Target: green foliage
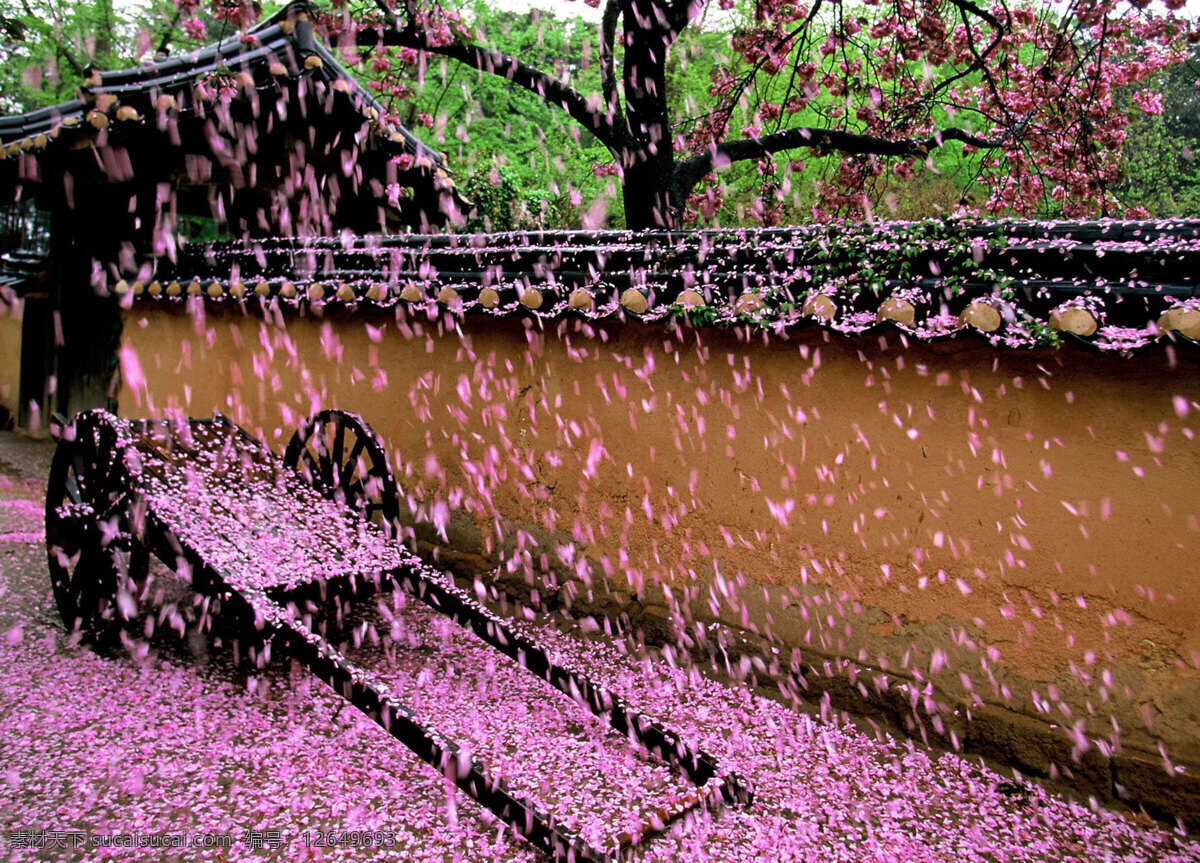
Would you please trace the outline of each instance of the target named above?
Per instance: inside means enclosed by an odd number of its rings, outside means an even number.
[[[1129,128],[1123,155],[1124,159],[1123,186],[1117,195],[1127,207],[1141,207],[1154,217],[1200,217],[1200,93],[1195,86],[1196,68],[1200,68],[1200,46],[1192,49],[1188,64],[1173,67],[1154,83],[1163,95],[1163,114],[1148,115],[1131,105],[1127,109],[1139,114]]]
[[[121,51],[127,42],[129,20],[115,10],[111,0],[79,4],[65,0],[31,0],[26,4],[3,0],[0,4],[0,20],[3,24],[4,39],[0,46],[0,108],[7,112],[30,110],[70,99],[83,79],[85,69],[92,64],[102,68],[125,64]]]
[[[806,280],[821,292],[838,291],[853,296],[867,290],[880,297],[890,294],[898,283],[910,286],[928,278],[937,282],[940,291],[948,291],[951,296],[959,295],[969,285],[985,285],[996,289],[1001,296],[1010,298],[1011,278],[1001,270],[984,265],[988,254],[1004,247],[1005,239],[998,234],[987,242],[973,237],[962,220],[930,220],[899,225],[893,223],[883,232],[870,225],[837,225],[828,227],[802,257],[790,262],[776,260],[776,266],[787,265],[806,273]]]
[[[509,231],[514,228],[519,217],[518,206],[521,196],[512,171],[506,167],[498,167],[486,172],[478,171],[471,177],[464,190],[464,195],[475,205],[464,228],[469,232]]]
[[[992,293],[1010,302],[1017,317],[1011,323],[1021,335],[1018,341],[1029,346],[1058,347],[1064,343],[1061,333],[1017,307],[1011,276],[984,263],[1009,246],[999,228],[991,237],[978,235],[977,225],[964,220],[950,219],[873,226],[841,224],[827,226],[791,259],[779,254],[771,263],[778,269],[786,266],[801,277],[790,289],[804,300],[822,293],[852,303],[866,291],[875,297],[865,305],[870,309],[887,296],[898,296],[916,303],[944,296],[961,296],[965,290]],[[667,314],[696,326],[721,327],[748,327],[753,330],[770,331],[781,321],[791,321],[802,306],[778,288],[762,292],[763,308],[744,312],[729,304],[688,306],[678,302],[667,307]],[[716,238],[717,242],[730,242],[733,235]]]
[[[112,0],[0,0],[0,113],[19,113],[74,99],[89,67],[104,70],[127,68],[151,57],[170,32],[170,47],[185,47],[174,5],[170,0],[143,0],[139,4]],[[206,14],[198,13],[203,20],[212,21]]]
[[[1062,346],[1063,342],[1062,333],[1043,322],[1026,317],[1016,321],[1015,326],[1025,332],[1034,345],[1041,347],[1050,347],[1057,348]]]
[[[557,107],[498,76],[482,73],[443,59],[432,58],[423,79],[413,82],[413,98],[394,100],[391,106],[401,121],[437,150],[444,151],[457,178],[468,177],[470,189],[492,196],[477,180],[502,171],[503,186],[515,191],[511,221],[489,212],[493,224],[507,223],[514,227],[580,227],[581,211],[571,204],[572,192],[586,207],[598,198],[609,200],[609,207],[591,214],[589,224],[598,227],[623,222],[620,199],[613,178],[595,176],[591,167],[612,161],[607,149]],[[540,12],[518,13],[503,12],[480,2],[471,9],[470,19],[480,42],[571,81],[582,92],[600,91],[600,80],[595,55],[595,26],[581,20],[565,21]],[[418,122],[422,114],[434,118],[431,129]],[[474,201],[470,190],[463,193]]]
[[[498,229],[534,227],[617,227],[625,223],[617,178],[592,172],[613,162],[607,149],[556,106],[502,78],[430,56],[428,68],[411,73],[411,93],[392,98],[389,110],[433,147],[444,152],[466,197],[477,200],[481,208],[468,227],[490,223]],[[171,0],[143,0],[141,7],[107,0],[0,0],[0,112],[24,111],[74,98],[86,67],[118,68],[136,64],[154,52],[168,31],[174,49],[184,47]],[[1162,116],[1139,114],[1130,128],[1124,152],[1125,170],[1119,197],[1127,206],[1142,206],[1152,216],[1200,216],[1200,95],[1194,86],[1200,48],[1195,48],[1189,64],[1172,68],[1153,84],[1165,94]],[[564,79],[582,94],[600,93],[598,37],[595,23],[558,18],[544,12],[508,13],[479,0],[463,11],[478,41]],[[840,155],[803,150],[777,155],[767,167],[742,161],[719,173],[716,212],[696,224],[733,226],[759,223],[764,199],[782,224],[808,223],[821,199],[820,182],[834,177],[843,161]],[[890,159],[864,189],[876,218],[913,220],[946,217],[960,205],[978,206],[965,192],[981,169],[980,159],[953,143],[912,164],[912,179],[894,176]],[[715,108],[710,73],[732,54],[727,29],[687,29],[672,48],[666,72],[674,132],[686,139],[696,118]],[[766,78],[735,107],[732,129],[751,122],[759,100],[778,101],[787,80]],[[785,119],[788,124],[821,126],[829,122],[824,108]],[[366,62],[359,71],[365,78],[379,77]],[[421,124],[423,114],[434,118],[429,128]],[[277,7],[277,0],[267,0],[265,13]],[[762,131],[776,130],[773,120]]]

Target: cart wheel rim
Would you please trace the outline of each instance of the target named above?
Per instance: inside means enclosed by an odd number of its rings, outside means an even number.
[[[327,410],[319,413],[302,424],[293,436],[285,453],[285,462],[297,470],[305,480],[327,496],[345,505],[386,529],[392,529],[399,515],[399,498],[397,485],[381,440],[360,416],[339,410]]]
[[[148,569],[148,553],[133,530],[135,506],[124,469],[122,451],[110,417],[99,412],[81,414],[56,448],[48,481],[46,512],[47,555],[53,593],[66,628],[100,648],[112,647],[118,640],[122,626],[137,615],[137,599]]]

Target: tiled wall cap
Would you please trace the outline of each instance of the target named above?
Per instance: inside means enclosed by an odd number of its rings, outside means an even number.
[[[178,281],[171,281],[166,288],[166,294],[169,296],[176,297],[181,295],[183,291]]]
[[[417,284],[409,282],[402,290],[400,296],[401,299],[408,302],[419,302],[424,300],[425,298],[420,288]]]
[[[760,310],[764,308],[765,304],[761,297],[753,293],[745,293],[738,297],[734,306],[736,312],[746,314],[752,313]]]
[[[269,64],[269,73],[275,77],[287,77],[289,73],[287,68],[283,63],[276,61]]]
[[[479,294],[478,301],[481,306],[487,309],[494,309],[499,305],[500,299],[499,293],[493,288],[489,286],[482,289]]]
[[[913,325],[916,316],[915,309],[911,302],[899,297],[888,297],[880,306],[877,312],[877,321],[889,320],[906,325]]]
[[[305,70],[315,70],[323,68],[323,61],[318,55],[311,55],[305,59],[304,66]]]
[[[325,295],[325,288],[319,283],[314,283],[309,286],[306,294],[308,299],[314,302],[318,302],[324,299]]]
[[[186,291],[188,295],[197,296],[202,293],[202,289],[199,283],[194,280],[187,285]]]
[[[246,293],[246,289],[244,284],[240,282],[235,282],[230,286],[229,291],[230,295],[236,299],[242,299]]]
[[[960,315],[960,320],[965,324],[973,327],[983,332],[991,333],[999,329],[1002,323],[1002,317],[998,309],[989,303],[977,300],[971,303]]]
[[[128,122],[135,122],[141,119],[140,115],[136,109],[131,106],[126,105],[118,108],[116,114],[117,121]]]
[[[336,294],[337,299],[342,302],[350,302],[356,299],[355,291],[347,284],[341,283],[338,288]]]
[[[104,112],[96,110],[92,110],[87,113],[86,118],[87,122],[96,129],[103,129],[108,127],[110,121],[108,117]]]
[[[255,286],[254,290],[257,295],[261,297],[268,297],[270,294],[270,288],[267,282],[263,281],[259,281]]]
[[[1076,306],[1068,306],[1053,311],[1050,316],[1050,326],[1054,329],[1085,337],[1093,335],[1099,327],[1096,319],[1090,312]]]
[[[158,95],[155,101],[155,106],[158,111],[163,112],[173,110],[177,108],[177,101],[172,94],[163,93]]]
[[[627,310],[636,314],[642,314],[648,309],[649,303],[645,294],[634,288],[630,288],[622,293],[620,300],[621,306]]]
[[[1159,318],[1158,325],[1161,330],[1178,332],[1188,338],[1200,340],[1200,310],[1178,307],[1169,310]]]
[[[146,289],[142,281],[138,280],[132,284],[131,289],[133,295],[140,296],[144,294]]]
[[[678,303],[685,308],[698,308],[706,306],[707,304],[702,294],[694,289],[688,288],[681,292],[678,297]]]
[[[808,315],[825,319],[831,319],[837,315],[837,305],[831,298],[823,294],[813,294],[806,299],[803,308],[803,312]]]
[[[147,287],[147,293],[151,296],[157,297],[163,293],[163,287],[160,282],[154,281]]]
[[[590,293],[582,288],[578,288],[571,293],[568,303],[571,308],[581,311],[593,311],[595,304],[594,299]]]
[[[369,288],[366,295],[368,299],[374,302],[381,302],[387,295],[387,290],[386,286],[380,283],[374,283]]]
[[[442,287],[437,296],[437,301],[442,304],[448,306],[452,305],[460,300],[458,292],[453,288],[449,286]]]
[[[118,99],[116,95],[111,93],[102,93],[95,96],[95,110],[108,112],[117,105]]]
[[[40,133],[32,138],[32,144],[35,149],[43,149],[49,144],[49,138],[46,133]]]
[[[296,295],[296,286],[290,282],[285,281],[280,288],[279,292],[279,296],[286,299],[293,299]]]
[[[520,303],[527,308],[534,310],[540,309],[544,302],[544,297],[541,291],[536,289],[526,289],[520,296]]]
[[[119,296],[123,296],[129,293],[130,287],[128,283],[123,279],[117,281],[113,288],[113,293]]]
[[[220,298],[224,293],[224,287],[218,282],[214,281],[207,286],[206,291],[207,295],[212,298]],[[189,293],[190,291],[190,285],[189,287]]]

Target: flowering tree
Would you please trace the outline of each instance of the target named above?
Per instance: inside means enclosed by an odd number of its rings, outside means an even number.
[[[775,154],[803,150],[841,156],[840,166],[824,187],[820,214],[864,208],[866,186],[889,171],[898,178],[911,177],[914,164],[954,141],[968,154],[979,153],[987,210],[1031,213],[1052,203],[1055,210],[1071,216],[1114,211],[1120,151],[1131,113],[1161,111],[1158,95],[1135,86],[1183,59],[1185,42],[1200,40],[1200,27],[1175,15],[1179,0],[1163,10],[1111,0],[1076,0],[1068,5],[952,0],[867,0],[861,7],[830,1],[756,0],[733,32],[732,55],[712,73],[711,103],[693,117],[672,116],[667,62],[682,33],[702,20],[709,3],[698,0],[606,0],[599,29],[600,93],[578,93],[565,75],[539,69],[482,45],[454,10],[436,2],[377,0],[370,10],[347,10],[332,25],[366,48],[398,47],[397,59],[419,65],[432,53],[505,78],[559,106],[603,143],[614,156],[609,170],[621,179],[628,224],[636,228],[680,225],[689,205],[702,211],[719,196],[713,173],[736,161],[756,160],[764,177],[761,219],[770,223],[780,186],[769,177],[776,171]],[[394,70],[384,52],[376,70]],[[731,10],[734,0],[716,0],[722,10]]]
[[[987,190],[986,210],[1024,214],[1050,209],[1068,216],[1117,212],[1112,187],[1119,178],[1121,148],[1131,114],[1162,111],[1159,95],[1136,86],[1183,60],[1186,42],[1200,42],[1200,26],[1176,14],[1184,0],[1166,0],[1162,9],[1149,0],[1076,0],[1038,5],[1023,0],[866,0],[855,6],[841,0],[758,0],[736,11],[732,0],[605,0],[598,33],[599,93],[578,92],[562,70],[543,70],[488,47],[442,0],[372,0],[371,5],[354,7],[335,0],[335,11],[324,18],[331,35],[372,54],[372,69],[386,78],[438,55],[504,78],[560,107],[609,149],[613,164],[597,167],[620,178],[629,227],[678,226],[690,208],[711,212],[721,193],[713,175],[733,162],[755,161],[764,177],[759,215],[766,224],[777,218],[776,154],[804,150],[841,157],[839,167],[823,184],[817,215],[866,209],[868,186],[886,175],[907,179],[916,163],[952,143],[978,158],[978,179]],[[735,19],[730,55],[712,71],[711,103],[686,118],[673,111],[668,77],[671,53],[687,29],[699,26],[712,4]],[[787,170],[804,169],[797,158]]]

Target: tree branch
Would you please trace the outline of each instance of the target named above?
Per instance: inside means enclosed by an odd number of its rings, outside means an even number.
[[[677,183],[689,193],[692,187],[714,169],[735,162],[761,158],[792,149],[807,148],[837,151],[853,155],[867,154],[906,157],[922,156],[951,140],[956,140],[981,149],[993,149],[1004,145],[1013,134],[1011,130],[999,139],[985,139],[956,128],[945,129],[925,139],[915,138],[892,139],[846,131],[804,127],[797,127],[755,138],[739,139],[720,143],[679,164],[676,169]]]
[[[964,13],[968,12],[984,20],[992,27],[994,31],[1001,32],[1007,29],[994,15],[969,0],[950,0],[951,4],[958,8]]]
[[[501,52],[458,41],[443,45],[435,43],[423,29],[411,22],[402,29],[396,26],[358,31],[357,44],[361,47],[384,45],[404,47],[453,59],[480,71],[499,76],[535,94],[549,103],[560,107],[592,133],[616,155],[620,145],[610,118],[572,88],[558,80]]]
[[[691,22],[706,6],[705,0],[674,0],[668,5],[667,20],[671,29],[676,36],[686,28]]]
[[[176,27],[178,26],[183,10],[181,6],[176,6],[171,20],[160,41],[157,51],[158,54],[165,55],[167,54],[171,43],[174,37]]]
[[[617,121],[620,109],[617,89],[617,80],[615,66],[615,52],[616,30],[621,11],[619,0],[607,0],[603,13],[599,35],[600,69],[602,88],[602,95],[607,118],[615,129],[624,129]]]
[[[776,40],[770,52],[765,52],[744,75],[736,87],[724,101],[724,106],[711,114],[721,117],[717,130],[721,134],[738,106],[742,103],[742,98],[747,89],[755,82],[757,76],[770,56],[804,33],[821,9],[823,0],[816,0],[802,22],[786,34]],[[799,54],[796,62],[801,62]],[[791,86],[789,81],[789,92]]]

